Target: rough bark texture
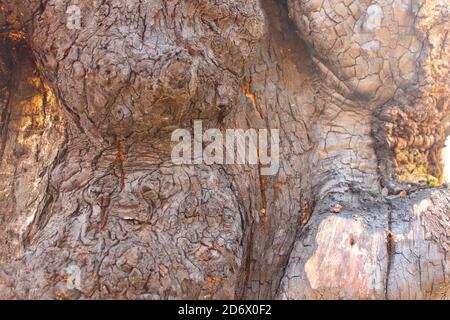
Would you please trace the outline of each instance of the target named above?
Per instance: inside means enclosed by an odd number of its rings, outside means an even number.
[[[290,299],[416,299],[449,297],[450,193],[446,186],[430,187],[443,181],[440,153],[449,132],[449,6],[447,0],[215,0],[129,0],[125,1],[7,0],[0,3],[1,180],[0,185],[0,298],[72,299],[127,298],[152,299],[186,298],[195,299],[273,298]],[[195,119],[202,119],[205,128],[271,128],[280,130],[280,169],[275,176],[263,176],[258,165],[174,165],[170,158],[170,133],[177,128],[191,128]],[[75,4],[81,9],[81,28],[67,28],[68,6]]]

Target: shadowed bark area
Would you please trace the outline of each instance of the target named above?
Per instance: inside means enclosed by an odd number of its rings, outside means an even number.
[[[450,41],[447,36],[450,9],[444,0],[379,0],[371,2],[354,0],[168,1],[5,1],[0,6],[0,61],[1,163],[0,202],[4,210],[0,216],[0,298],[59,299],[172,299],[398,299],[449,298],[450,194],[445,186],[430,187],[442,182],[441,150],[449,130],[448,94]],[[277,174],[264,176],[259,165],[175,165],[171,160],[171,132],[178,128],[189,128],[200,118],[206,128],[280,129],[280,166]],[[73,29],[67,24],[75,12],[67,9],[74,3],[80,11],[81,25]]]

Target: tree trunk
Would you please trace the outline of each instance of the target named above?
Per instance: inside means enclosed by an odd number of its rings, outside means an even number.
[[[199,1],[161,0],[93,1],[45,0],[3,1],[0,5],[0,70],[1,154],[0,297],[11,299],[112,299],[116,298],[163,299],[428,299],[449,297],[450,193],[443,181],[441,151],[449,133],[449,6],[446,0],[373,1],[322,0]],[[176,165],[171,159],[173,130],[190,127],[201,118],[204,129],[279,129],[280,165],[276,175],[263,175],[261,165],[193,164]]]

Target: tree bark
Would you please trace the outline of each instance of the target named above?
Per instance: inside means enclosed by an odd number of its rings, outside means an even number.
[[[10,299],[378,299],[445,299],[449,297],[450,193],[443,181],[441,151],[449,134],[449,6],[445,0],[385,1],[307,0],[138,1],[5,0],[0,5],[0,68],[1,156],[0,297]],[[171,160],[171,133],[178,128],[189,128],[200,118],[206,128],[280,129],[280,166],[276,175],[262,175],[260,165],[175,165]],[[79,8],[80,26],[75,22]]]

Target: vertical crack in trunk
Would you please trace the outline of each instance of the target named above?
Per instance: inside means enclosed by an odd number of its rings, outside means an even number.
[[[3,161],[4,149],[5,151],[6,144],[8,137],[8,130],[10,119],[11,110],[10,112],[11,104],[11,97],[15,86],[12,83],[13,80],[8,80],[8,90],[6,102],[4,109],[1,115],[1,129],[0,136],[1,134],[0,149],[0,161]]]
[[[388,202],[387,220],[388,218],[387,224],[388,222],[388,228],[386,232],[386,241],[387,263],[386,270],[385,289],[385,299],[388,300],[389,298],[389,280],[394,257],[395,253],[395,241],[394,236],[392,230],[392,204]]]
[[[14,94],[17,90],[17,83],[15,74],[14,70],[16,66],[16,59],[14,55],[9,55],[6,51],[12,52],[16,50],[16,45],[12,44],[9,39],[3,39],[2,41],[5,47],[5,56],[2,51],[2,57],[7,58],[7,63],[10,64],[8,71],[6,85],[6,96],[4,108],[1,114],[0,125],[1,123],[0,136],[0,161],[2,161],[8,137],[8,130],[10,121],[11,109],[11,102]]]

